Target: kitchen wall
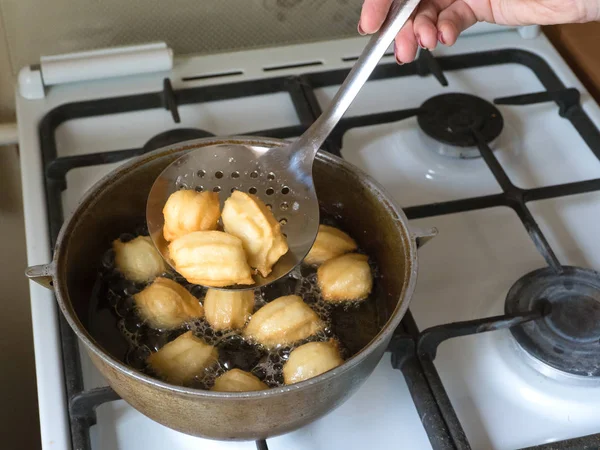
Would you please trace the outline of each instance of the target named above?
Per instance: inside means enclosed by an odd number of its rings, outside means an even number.
[[[0,0],[0,123],[14,119],[13,83],[20,67],[39,62],[39,56],[82,50],[163,40],[175,50],[175,54],[207,53],[354,36],[362,0],[233,0],[178,0],[174,2],[159,2],[147,0],[51,0]],[[600,71],[597,64],[589,62],[597,60],[590,36],[597,37],[600,32],[600,23],[593,24],[547,27],[548,33],[568,61],[573,64],[590,91],[600,96]],[[596,71],[591,76],[579,67]]]
[[[24,272],[26,266],[25,243],[18,150],[16,146],[0,146],[0,330],[1,334],[0,345],[0,447],[4,449],[15,449],[32,450],[40,448],[40,443],[35,372],[28,285]]]
[[[51,54],[103,47],[164,40],[174,49],[176,54],[205,53],[334,38],[354,34],[362,0],[179,0],[172,2],[141,0],[51,0],[0,0],[0,7],[13,70],[36,61],[40,54]]]
[[[330,39],[356,35],[356,28],[362,0],[178,0],[174,2],[160,2],[145,0],[51,0],[0,0],[0,116],[0,120],[11,117],[11,105],[10,84],[22,66],[39,62],[40,56],[113,46],[135,44],[163,40],[174,49],[176,55],[196,53],[208,53]]]
[[[19,158],[17,146],[0,146],[0,328],[2,335],[0,339],[0,434],[2,448],[32,450],[41,448],[39,426],[33,344],[31,325],[30,301],[27,279],[23,276],[26,265],[25,240]],[[5,31],[0,21],[0,123],[14,121],[13,71],[9,59]]]
[[[14,74],[9,58],[8,47],[4,26],[2,21],[0,21],[0,123],[14,121],[14,96],[13,92]]]

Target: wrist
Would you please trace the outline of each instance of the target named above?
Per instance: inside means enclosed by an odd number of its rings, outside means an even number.
[[[583,0],[584,14],[581,22],[587,22],[600,21],[600,0]]]

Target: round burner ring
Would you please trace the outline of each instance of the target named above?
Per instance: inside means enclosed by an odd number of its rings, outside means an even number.
[[[524,276],[515,283],[508,293],[505,304],[505,313],[510,314],[517,314],[541,307],[541,302],[549,302],[551,311],[544,318],[514,327],[510,330],[517,343],[534,359],[562,373],[579,378],[596,382],[600,381],[600,274],[592,270],[569,266],[563,266],[563,273],[558,274],[549,268],[539,269]]]
[[[463,158],[472,158],[481,156],[472,132],[473,129],[477,130],[488,144],[495,140],[500,134],[504,126],[504,121],[499,110],[491,103],[479,97],[462,93],[449,93],[432,97],[422,104],[417,119],[419,125],[425,134],[436,141],[455,148],[452,152],[445,150],[445,155]]]

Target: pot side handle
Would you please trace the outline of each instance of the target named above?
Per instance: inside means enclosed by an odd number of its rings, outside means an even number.
[[[438,235],[438,229],[434,227],[427,229],[423,230],[419,229],[413,229],[411,232],[412,237],[414,238],[416,242],[417,248],[419,248],[426,244],[429,241]]]
[[[28,267],[25,272],[25,274],[30,280],[34,281],[39,284],[48,289],[54,290],[53,281],[54,274],[55,272],[53,263],[43,265],[39,265]]]

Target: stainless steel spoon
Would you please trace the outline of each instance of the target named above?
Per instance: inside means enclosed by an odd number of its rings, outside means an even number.
[[[312,175],[312,167],[316,153],[337,124],[371,74],[385,52],[418,5],[421,0],[394,0],[382,27],[370,40],[328,107],[302,136],[289,145],[282,147],[267,148],[253,145],[219,145],[204,147],[191,151],[177,160],[164,170],[153,185],[147,202],[147,221],[150,234],[156,246],[170,265],[174,266],[166,251],[166,243],[162,235],[163,222],[162,209],[169,195],[178,189],[184,188],[219,192],[222,204],[235,189],[255,194],[271,207],[272,211],[281,224],[289,245],[289,251],[276,264],[268,277],[254,276],[255,284],[251,286],[229,286],[225,289],[252,289],[266,285],[286,275],[296,267],[308,253],[316,237],[319,224],[319,206]]]

